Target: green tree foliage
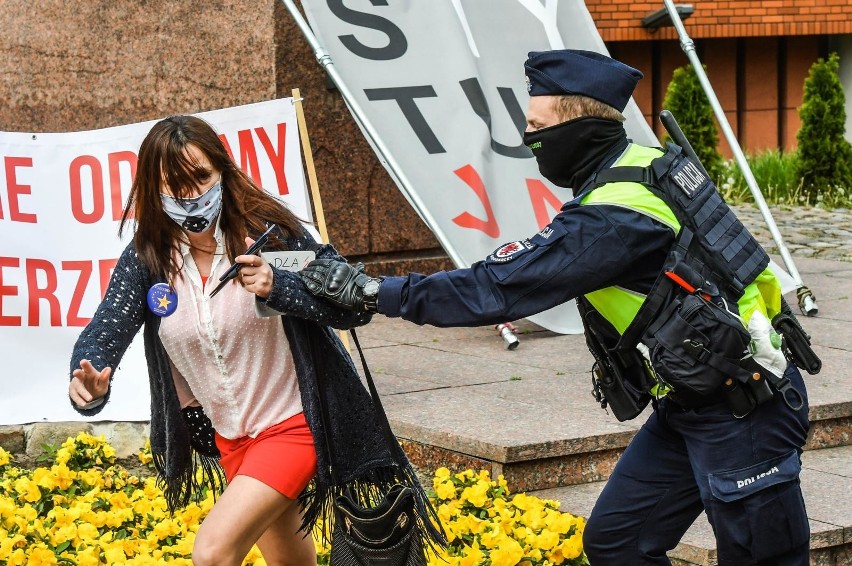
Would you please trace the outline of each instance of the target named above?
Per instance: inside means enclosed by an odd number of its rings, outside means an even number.
[[[669,110],[674,116],[707,171],[717,181],[723,170],[724,161],[718,150],[718,129],[713,115],[713,111],[706,94],[702,89],[697,74],[691,65],[675,69],[663,102],[663,108]],[[667,135],[663,142],[670,141]]]
[[[801,125],[797,135],[799,157],[798,164],[798,173],[807,192],[815,194],[833,187],[841,187],[845,189],[852,187],[852,145],[844,138],[846,117],[844,92],[838,75],[839,59],[837,53],[832,53],[827,61],[820,58],[811,68],[804,84],[803,104],[798,109]]]

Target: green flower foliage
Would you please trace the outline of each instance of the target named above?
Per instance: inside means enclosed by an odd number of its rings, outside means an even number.
[[[718,150],[718,130],[710,103],[692,66],[688,65],[676,69],[668,86],[662,107],[672,113],[704,166],[713,179],[718,179],[723,171],[723,159]],[[663,143],[671,141],[666,135]]]
[[[848,189],[852,186],[852,145],[844,138],[846,117],[844,92],[838,76],[839,60],[837,53],[832,53],[827,61],[820,58],[811,68],[804,84],[803,103],[798,110],[801,121],[801,127],[797,134],[799,158],[798,165],[798,174],[802,179],[804,189],[809,193],[815,193],[837,187]]]

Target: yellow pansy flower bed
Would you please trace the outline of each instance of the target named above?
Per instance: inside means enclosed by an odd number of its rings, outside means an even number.
[[[17,467],[11,455],[0,447],[0,564],[11,566],[69,565],[85,566],[122,565],[191,564],[192,545],[201,522],[213,505],[212,493],[205,494],[198,503],[193,503],[171,516],[162,493],[153,477],[133,475],[116,463],[115,451],[103,437],[80,433],[55,450],[52,464],[31,470]],[[582,550],[583,519],[558,511],[558,503],[520,494],[511,497],[502,476],[493,481],[487,472],[468,470],[455,474],[443,467],[434,474],[434,502],[450,543],[447,549],[429,557],[429,566],[513,566],[586,565]],[[320,525],[314,534],[320,564],[327,564],[331,549],[320,540]],[[261,566],[266,564],[256,546],[243,561],[245,566]],[[147,446],[138,454],[141,463],[151,465],[150,452]]]
[[[483,565],[496,566],[523,566],[580,565],[587,564],[582,548],[582,535],[585,524],[583,519],[558,510],[559,502],[535,497],[520,493],[512,497],[502,474],[496,481],[491,479],[489,472],[468,470],[453,474],[446,467],[436,470],[433,482],[434,502],[450,543],[448,549],[430,560],[430,565],[469,566]]]

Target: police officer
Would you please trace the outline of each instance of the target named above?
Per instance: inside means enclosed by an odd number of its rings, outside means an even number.
[[[524,65],[530,97],[524,142],[533,151],[542,175],[558,186],[573,188],[575,196],[544,229],[528,238],[503,245],[485,259],[465,268],[432,274],[374,278],[345,263],[326,260],[312,262],[301,274],[310,291],[348,309],[374,312],[434,326],[478,326],[526,317],[581,296],[619,332],[624,332],[656,280],[680,226],[669,207],[640,183],[617,182],[600,185],[593,182],[599,171],[619,166],[646,166],[663,151],[630,143],[624,129],[622,112],[642,74],[627,65],[597,53],[575,50],[532,52]],[[654,410],[621,457],[590,515],[584,535],[584,549],[592,565],[670,564],[666,555],[704,509],[716,534],[719,565],[771,564],[775,566],[808,564],[809,528],[799,482],[800,455],[808,430],[806,395],[801,375],[792,364],[777,371],[790,380],[806,402],[799,411],[792,410],[778,393],[743,418],[736,418],[727,404],[714,396],[706,406],[684,407],[664,395],[654,402]],[[746,324],[773,317],[782,297],[777,279],[768,269],[743,293],[738,312]]]

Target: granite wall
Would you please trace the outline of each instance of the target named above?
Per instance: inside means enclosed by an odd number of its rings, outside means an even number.
[[[452,266],[438,242],[401,195],[357,129],[338,92],[331,87],[310,48],[282,3],[276,0],[206,0],[202,2],[155,0],[88,0],[84,2],[61,2],[57,0],[3,0],[0,12],[0,101],[0,131],[63,132],[101,128],[182,113],[191,113],[289,96],[294,87],[301,90],[331,240],[345,256],[367,262],[375,272],[393,273],[414,269],[428,272]]]

